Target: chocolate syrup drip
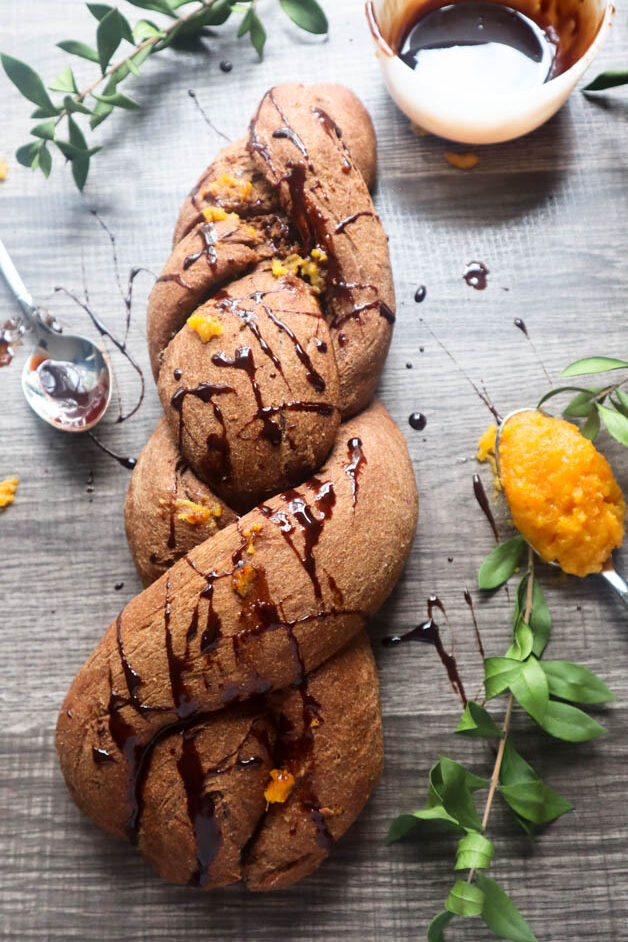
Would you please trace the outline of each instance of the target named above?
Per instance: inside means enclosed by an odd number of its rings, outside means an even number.
[[[472,598],[468,590],[465,589],[464,594],[465,603],[466,603],[470,610],[474,626],[475,634],[480,654],[483,659],[485,658],[485,652],[481,636],[473,602]]]
[[[123,467],[129,470],[133,470],[137,464],[137,459],[132,457],[125,457],[114,452],[110,449],[90,431],[88,429],[87,433],[94,443],[103,451],[119,463]]]
[[[490,272],[484,263],[475,261],[468,263],[463,273],[463,279],[467,284],[477,290],[484,290],[487,286],[487,277]]]
[[[92,754],[93,762],[97,765],[102,765],[114,761],[113,758],[106,749],[101,748],[94,746],[92,748]]]
[[[274,89],[270,89],[268,96],[278,114],[283,122],[284,126],[274,131],[272,135],[274,139],[280,139],[285,138],[290,140],[298,149],[305,159],[309,170],[313,171],[313,167],[306,147],[303,141],[291,125],[285,113],[277,101],[274,94]]]
[[[319,352],[323,354],[327,353],[328,347],[327,342],[316,337],[315,340],[315,344]]]
[[[125,415],[121,410],[116,422],[122,422],[132,417],[139,409],[143,403],[145,392],[145,380],[143,371],[134,357],[129,350],[127,344],[131,313],[132,285],[137,274],[145,269],[131,269],[127,294],[123,298],[126,310],[126,327],[124,340],[119,340],[94,312],[87,303],[80,300],[75,294],[60,286],[54,288],[55,292],[62,292],[86,312],[95,328],[101,336],[107,337],[125,358],[137,374],[140,381],[140,390],[137,402]],[[117,259],[115,253],[115,238],[108,228],[93,211],[100,224],[108,234],[114,251],[114,261],[117,269]]]
[[[288,336],[294,347],[296,355],[306,370],[306,377],[311,386],[318,392],[323,392],[326,387],[324,379],[313,366],[311,359],[292,330],[263,302],[263,298],[267,292],[257,292],[247,298],[263,307],[266,314],[279,330]],[[264,338],[261,333],[253,312],[240,307],[238,300],[226,297],[220,299],[218,306],[238,315],[247,328],[254,334],[263,352],[283,376],[283,368],[280,360]]]
[[[223,352],[212,355],[212,363],[217,366],[243,370],[248,376],[257,406],[257,412],[255,418],[261,419],[262,425],[261,436],[276,446],[280,445],[283,439],[283,433],[280,425],[272,421],[270,417],[264,413],[264,407],[261,390],[256,378],[256,368],[251,348],[247,347],[237,348],[233,359]]]
[[[208,606],[206,626],[201,636],[199,649],[201,655],[208,655],[214,650],[219,640],[222,626],[218,615],[213,608],[214,583],[217,579],[232,576],[232,571],[221,574],[215,571],[204,573],[196,566],[189,556],[184,556],[185,560],[195,573],[205,580],[206,586],[200,593],[199,599],[207,600]],[[198,635],[199,607],[197,603],[187,634],[188,643]]]
[[[183,733],[181,755],[177,763],[177,767],[186,791],[188,814],[195,834],[197,867],[189,881],[192,886],[204,887],[209,881],[209,869],[222,844],[222,834],[216,818],[216,800],[221,797],[221,792],[208,792],[204,791],[205,777],[201,756],[196,748],[195,737],[199,731],[193,729]]]
[[[332,516],[336,498],[332,482],[322,482],[316,477],[307,482],[308,488],[314,492],[313,506],[309,505],[303,495],[293,488],[281,494],[281,498],[287,503],[289,516],[281,510],[273,512],[266,505],[259,508],[279,529],[308,575],[312,584],[316,598],[322,600],[322,591],[316,568],[314,550],[320,539],[325,524]],[[292,538],[298,527],[303,540],[303,549],[300,553]],[[318,512],[319,516],[315,514],[314,509]]]
[[[180,368],[176,368],[173,372],[173,376],[176,381],[180,380],[183,374],[183,372]]]
[[[344,325],[348,320],[354,320],[360,324],[362,323],[361,316],[366,310],[376,309],[380,316],[392,326],[395,322],[396,318],[389,306],[379,299],[377,299],[355,306],[347,312],[339,312],[335,314],[330,325],[332,329],[337,329]]]
[[[320,393],[324,392],[326,385],[325,381],[318,371],[313,366],[311,359],[292,330],[284,323],[266,306],[267,314],[273,322],[281,331],[287,335],[293,344],[296,355],[306,370],[306,379],[315,390]]]
[[[466,707],[467,700],[455,657],[447,653],[444,648],[441,640],[439,628],[430,616],[429,619],[403,635],[391,636],[383,639],[383,644],[388,647],[398,646],[400,644],[410,642],[420,642],[430,644],[435,647],[442,663],[445,667],[453,689],[460,697]]]
[[[188,89],[188,95],[193,101],[197,109],[208,127],[215,133],[228,143],[231,143],[231,139],[214,124],[200,102],[194,89]],[[223,71],[230,71],[232,65],[229,63],[229,69],[223,69],[223,65],[228,63],[221,63],[220,66]]]
[[[202,242],[202,249],[185,257],[182,268],[186,271],[197,261],[203,256],[205,256],[211,268],[214,269],[217,263],[217,252],[215,247],[217,234],[215,226],[211,222],[199,227],[197,232]]]
[[[241,661],[245,653],[248,643],[268,632],[279,630],[285,631],[295,667],[295,683],[300,683],[306,674],[299,644],[294,633],[294,628],[298,621],[286,621],[280,613],[277,604],[272,600],[264,569],[256,566],[251,598],[247,597],[240,613],[240,617],[243,627],[238,633],[232,636],[233,648],[236,661]],[[251,670],[249,685],[249,695],[253,693],[265,693],[272,689],[272,683],[260,677],[254,667],[250,666]],[[231,694],[228,690],[229,702],[233,702]],[[243,566],[240,561],[237,566]]]
[[[169,524],[169,534],[167,542],[167,547],[172,550],[176,548],[176,502],[178,494],[179,479],[181,475],[187,467],[185,461],[180,457],[175,464],[170,499],[168,504]]]
[[[528,339],[529,336],[526,325],[522,319],[518,317],[514,319],[514,324]]]
[[[176,390],[171,399],[171,405],[174,410],[179,413],[178,438],[178,447],[182,452],[182,443],[185,426],[183,414],[184,399],[189,395],[211,404],[215,418],[221,427],[222,433],[210,433],[207,438],[208,452],[215,452],[220,455],[221,463],[222,481],[227,480],[231,472],[230,446],[227,435],[226,426],[219,404],[214,400],[214,396],[234,392],[233,387],[205,382],[194,388],[180,387]]]
[[[142,685],[142,680],[140,676],[133,668],[125,655],[122,638],[122,612],[117,616],[116,623],[116,637],[117,647],[129,695],[133,706],[141,714],[147,713],[147,709],[142,702],[138,692]]]
[[[313,106],[312,111],[318,118],[328,136],[333,140],[337,139],[340,143],[342,148],[342,169],[344,173],[349,173],[352,168],[352,164],[349,151],[346,145],[342,139],[342,132],[340,128],[327,112],[322,108],[318,106]]]
[[[426,299],[427,289],[425,285],[420,285],[416,290],[414,297],[415,303],[421,303]]]
[[[164,619],[165,647],[166,651],[172,695],[178,718],[185,719],[196,711],[197,706],[188,696],[185,685],[184,675],[188,668],[188,655],[187,644],[184,657],[180,658],[174,653],[172,635],[170,627],[171,612],[170,597],[170,583],[168,579],[165,586]]]
[[[295,724],[283,712],[277,717],[278,737],[275,745],[274,760],[277,767],[294,774],[299,792],[300,806],[314,827],[316,844],[327,851],[335,843],[329,830],[315,790],[314,778],[316,769],[314,749],[315,741],[315,729],[324,724],[320,704],[310,692],[307,677],[298,686],[302,702],[300,723]]]
[[[277,129],[273,132],[272,137],[276,139],[289,139],[301,153],[309,163],[309,157],[305,145],[299,136],[292,127],[285,126]]]
[[[347,217],[337,224],[334,230],[335,234],[341,233],[350,225],[356,221],[361,217],[374,217],[375,213],[370,210],[365,210],[363,211],[359,211]]]
[[[367,460],[362,449],[362,441],[357,436],[347,441],[349,463],[342,468],[351,482],[353,507],[355,509],[357,503],[359,487],[359,476],[363,466],[367,464]]]
[[[497,543],[499,543],[499,534],[495,519],[493,514],[481,479],[477,473],[473,475],[473,486],[474,494],[479,505],[486,517],[490,525]]]
[[[426,426],[427,422],[427,418],[423,413],[417,412],[413,412],[409,417],[408,421],[410,425],[414,430],[418,431],[422,431]]]
[[[157,279],[157,283],[164,282],[175,282],[181,287],[187,290],[192,290],[192,285],[185,281],[181,275],[177,273],[172,273],[170,274],[163,274]]]

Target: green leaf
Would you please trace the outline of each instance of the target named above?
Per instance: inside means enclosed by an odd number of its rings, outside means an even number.
[[[472,831],[460,839],[458,843],[456,860],[454,870],[471,869],[484,869],[489,868],[494,850],[494,844],[477,831]]]
[[[266,40],[266,32],[253,6],[251,6],[247,11],[242,21],[237,36],[240,38],[248,33],[252,44],[261,60],[263,57],[263,51]]]
[[[46,140],[54,140],[55,136],[55,120],[50,120],[40,124],[31,129],[31,134],[36,137]]]
[[[37,108],[31,113],[30,117],[34,119],[48,118],[58,116],[62,109],[53,105],[49,108]]]
[[[550,700],[545,712],[543,719],[539,724],[545,731],[556,738],[571,742],[583,742],[599,737],[606,732],[605,728],[587,714],[577,708],[565,703],[554,700]]]
[[[602,405],[598,404],[597,408],[600,418],[609,432],[617,441],[628,447],[628,418],[612,409]]]
[[[469,701],[466,706],[455,732],[461,735],[473,738],[500,738],[502,734],[487,711],[481,706],[473,701]]]
[[[493,657],[485,659],[485,677],[484,681],[487,700],[493,699],[510,687],[511,682],[513,682],[523,669],[523,663],[515,659],[503,657]]]
[[[549,688],[547,678],[537,658],[532,656],[522,663],[521,670],[511,680],[509,684],[510,690],[521,707],[538,723],[542,722],[549,700]]]
[[[119,92],[112,94],[93,95],[98,101],[115,107],[119,107],[128,110],[139,110],[141,107],[137,101]]]
[[[81,101],[70,96],[66,96],[64,99],[64,106],[68,113],[78,113],[91,115],[92,111]]]
[[[600,416],[595,404],[590,407],[590,409],[586,421],[581,430],[581,434],[586,438],[593,441],[597,435],[600,429]]]
[[[74,94],[78,94],[79,90],[72,70],[70,66],[67,66],[59,76],[54,81],[48,88],[52,91]]]
[[[477,884],[484,894],[484,902],[481,916],[488,928],[501,938],[513,942],[537,942],[536,938],[528,926],[524,918],[508,896],[497,883],[479,872],[476,877]]]
[[[104,102],[100,101],[93,110],[92,116],[90,119],[90,128],[93,130],[105,120],[112,112],[114,110],[112,105],[105,104]]]
[[[73,40],[68,40],[57,43],[57,46],[68,53],[94,62],[99,63],[99,56],[97,51],[84,43]]]
[[[32,142],[18,148],[15,155],[18,162],[23,166],[35,169],[40,147],[39,142]]]
[[[400,839],[421,822],[428,822],[433,821],[444,824],[448,827],[459,831],[462,829],[456,820],[446,811],[442,805],[438,805],[427,808],[414,812],[401,814],[396,817],[391,823],[387,837],[387,841],[391,843]]]
[[[97,20],[101,20],[114,8],[109,5],[92,3],[87,3],[87,8]]]
[[[478,588],[487,590],[497,588],[509,579],[516,569],[518,565],[525,547],[525,542],[522,536],[517,535],[496,546],[484,561],[479,571],[478,578]]]
[[[445,903],[446,910],[453,914],[471,917],[479,915],[483,912],[484,896],[483,891],[475,884],[460,880],[455,882]]]
[[[39,150],[38,159],[38,166],[41,170],[46,178],[50,176],[52,165],[52,157],[44,141]]]
[[[549,640],[551,632],[551,615],[544,596],[538,579],[534,578],[533,583],[531,607],[527,623],[532,630],[534,637],[532,651],[537,657],[541,656]],[[523,577],[518,586],[513,615],[513,625],[516,629],[519,622],[524,619],[527,600],[527,590],[530,574],[528,571]],[[508,658],[515,655],[507,653]]]
[[[284,11],[297,26],[304,30],[314,34],[323,34],[327,33],[329,28],[327,18],[324,12],[316,0],[280,0],[280,5]]]
[[[554,790],[541,781],[539,781],[499,787],[500,792],[510,807],[521,817],[538,825],[549,823],[568,811],[572,810],[573,805],[567,801]]]
[[[98,52],[101,69],[104,74],[110,62],[111,58],[117,49],[123,37],[122,22],[121,24],[122,16],[114,9],[113,9],[103,17],[98,26],[96,35]]]
[[[72,146],[80,150],[87,150],[88,146],[85,138],[79,126],[71,116],[68,116],[69,137],[70,143]]]
[[[574,418],[583,418],[588,415],[591,407],[591,400],[601,392],[604,387],[596,387],[582,390],[571,400],[563,411],[563,415]]]
[[[43,109],[50,109],[52,113],[56,113],[55,107],[51,100],[39,75],[27,64],[11,56],[0,53],[0,60],[9,79],[18,89],[22,95]]]
[[[568,377],[610,371],[628,367],[628,362],[622,360],[601,356],[584,358],[573,362],[560,375]]]
[[[615,389],[615,394],[619,401],[619,407],[624,414],[628,416],[628,395],[619,387]]]
[[[533,649],[534,635],[530,627],[521,615],[516,625],[514,631],[514,642],[509,648],[506,653],[506,657],[523,661],[528,658]]]
[[[163,13],[170,16],[174,16],[173,7],[165,0],[128,0],[132,5],[140,8]]]
[[[487,780],[476,776],[459,763],[446,757],[441,757],[438,763],[434,765],[430,771],[430,783],[428,803],[428,807],[434,807],[439,804],[443,806],[446,812],[458,822],[462,827],[481,831],[481,821],[473,804],[472,792],[489,784]]]
[[[147,39],[165,35],[163,31],[153,22],[145,19],[141,19],[133,26],[133,36],[137,43],[141,43]]]
[[[578,386],[564,386],[562,387],[558,387],[551,390],[541,397],[537,404],[537,409],[539,409],[545,402],[565,392],[573,391],[579,393],[583,393],[587,391],[585,388]]]
[[[85,185],[88,176],[90,163],[90,159],[87,155],[86,157],[77,157],[72,160],[72,174],[76,185],[81,192]]]
[[[583,90],[583,92],[593,92],[600,91],[628,84],[628,69],[615,69],[602,72],[590,83]]]
[[[583,704],[599,704],[613,701],[617,698],[601,679],[585,666],[562,660],[540,662],[548,681],[550,694],[561,699]]]
[[[445,942],[444,930],[454,918],[454,914],[446,911],[443,911],[435,916],[431,921],[428,927],[426,936],[427,942]]]

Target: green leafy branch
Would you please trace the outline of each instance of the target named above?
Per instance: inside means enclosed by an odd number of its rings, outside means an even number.
[[[391,823],[388,839],[395,842],[422,822],[435,822],[459,834],[454,871],[467,871],[466,879],[457,878],[445,902],[445,909],[433,918],[427,930],[427,942],[443,942],[445,929],[455,917],[479,917],[499,938],[519,942],[537,942],[526,921],[504,890],[484,873],[492,863],[494,844],[485,835],[495,795],[499,795],[522,828],[533,839],[536,827],[546,825],[572,809],[572,804],[544,782],[512,744],[509,728],[516,703],[549,735],[570,742],[585,742],[606,732],[596,720],[573,704],[600,704],[616,699],[602,680],[584,666],[561,660],[545,661],[541,659],[551,634],[551,615],[535,573],[533,551],[528,547],[528,565],[517,589],[513,614],[513,640],[504,657],[484,658],[486,702],[507,694],[504,718],[500,729],[483,704],[468,701],[455,732],[461,736],[499,741],[490,780],[477,776],[458,762],[444,756],[430,769],[427,802],[421,810],[400,815]],[[483,563],[478,576],[479,589],[492,590],[505,583],[518,568],[526,547],[522,537],[516,536],[497,546]],[[474,803],[474,793],[489,788],[481,819]]]
[[[87,116],[92,131],[112,114],[115,109],[136,110],[141,107],[138,102],[120,90],[119,86],[131,75],[137,76],[141,67],[150,56],[194,38],[210,35],[209,28],[224,24],[233,13],[243,14],[237,37],[248,35],[261,60],[267,36],[266,31],[257,11],[257,0],[127,0],[133,6],[158,13],[167,18],[163,25],[143,18],[132,26],[118,8],[99,3],[88,3],[87,8],[97,22],[95,47],[73,39],[58,42],[57,46],[70,55],[93,63],[100,68],[96,78],[80,91],[70,64],[48,87],[36,71],[25,63],[9,55],[0,53],[0,58],[6,74],[24,97],[37,106],[31,117],[40,120],[30,131],[33,140],[17,149],[16,158],[23,166],[40,169],[47,178],[52,170],[53,153],[50,147],[58,149],[64,158],[71,163],[73,178],[78,188],[82,191],[88,176],[91,158],[102,148],[89,146],[79,123],[79,116]],[[317,0],[279,0],[281,8],[298,27],[311,33],[324,34],[328,29],[327,19]],[[127,52],[113,63],[115,53],[126,44]],[[62,136],[61,127],[65,120],[67,133]],[[62,97],[53,102],[49,92]],[[194,9],[181,13],[182,8],[188,8],[194,2]]]
[[[623,388],[628,382],[628,375],[618,381],[597,387],[587,387],[572,385],[558,387],[548,392],[539,400],[538,408],[553,397],[569,392],[576,393],[562,412],[566,418],[585,419],[580,432],[591,441],[595,439],[603,424],[614,439],[628,447],[628,394]],[[628,369],[628,361],[602,356],[581,359],[570,364],[562,373],[563,377],[576,377],[587,374],[593,374]]]

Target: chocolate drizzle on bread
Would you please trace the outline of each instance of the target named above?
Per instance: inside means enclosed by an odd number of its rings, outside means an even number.
[[[417,488],[403,437],[381,405],[370,401],[386,356],[394,319],[394,299],[386,239],[367,190],[376,173],[374,137],[369,117],[351,93],[339,86],[285,85],[266,93],[250,126],[249,136],[223,149],[186,200],[177,224],[173,252],[152,294],[148,312],[148,345],[165,415],[140,456],[127,495],[126,524],[129,544],[146,589],[121,612],[75,679],[58,718],[57,747],[65,778],[76,803],[103,829],[134,842],[163,878],[207,889],[243,879],[254,891],[283,887],[312,872],[358,815],[380,773],[383,754],[376,668],[363,626],[394,588],[410,549],[417,518]]]

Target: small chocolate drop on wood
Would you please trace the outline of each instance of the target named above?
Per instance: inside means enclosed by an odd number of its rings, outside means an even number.
[[[220,68],[223,73],[228,73],[232,71],[233,65],[231,61],[227,60],[220,61]]]
[[[414,299],[416,303],[421,303],[426,299],[427,289],[425,285],[420,285],[415,292]]]
[[[514,324],[526,337],[530,337],[529,336],[525,322],[520,318],[514,318]]]
[[[482,262],[472,261],[466,267],[463,274],[463,278],[467,284],[477,290],[484,290],[487,286],[487,277],[490,272],[486,265]]]
[[[410,425],[413,429],[417,431],[421,431],[425,428],[427,421],[426,417],[423,413],[415,412],[410,415],[408,420]]]

